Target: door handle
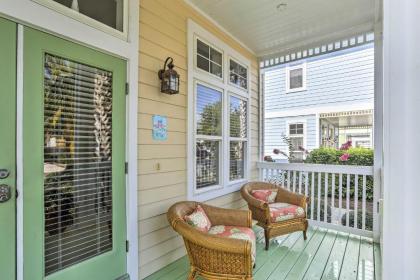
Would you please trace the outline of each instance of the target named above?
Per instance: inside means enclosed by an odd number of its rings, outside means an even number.
[[[0,203],[2,203],[6,202],[11,199],[12,194],[11,189],[11,187],[7,185],[2,184],[1,186],[0,184]]]

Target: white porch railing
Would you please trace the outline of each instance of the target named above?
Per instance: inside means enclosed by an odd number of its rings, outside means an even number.
[[[374,202],[373,166],[326,165],[320,164],[286,163],[259,162],[257,165],[260,171],[260,180],[275,183],[281,185],[290,190],[308,196],[310,201],[307,211],[308,218],[312,224],[373,238]]]

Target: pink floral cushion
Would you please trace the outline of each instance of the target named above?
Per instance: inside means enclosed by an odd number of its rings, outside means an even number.
[[[252,190],[251,193],[252,196],[257,199],[267,203],[274,203],[277,195],[277,190],[273,189],[266,189],[262,190]]]
[[[221,237],[232,238],[236,239],[247,240],[251,242],[251,249],[252,259],[253,263],[255,263],[256,253],[256,237],[254,231],[250,228],[245,227],[231,226],[218,225],[210,228],[211,229],[207,232],[210,234],[216,235]]]
[[[188,224],[199,230],[203,232],[208,232],[211,227],[211,223],[203,208],[199,205],[198,205],[194,211],[194,212],[189,215],[185,215],[184,219]]]
[[[286,203],[273,203],[269,205],[271,221],[274,222],[278,222],[287,220],[295,218],[304,218],[305,216],[305,210],[301,207],[294,205]]]

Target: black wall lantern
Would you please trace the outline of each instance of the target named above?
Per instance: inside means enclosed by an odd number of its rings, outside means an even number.
[[[158,75],[161,81],[161,93],[172,94],[170,95],[179,93],[179,74],[174,70],[172,69],[174,68],[173,59],[169,56],[165,61],[163,69],[159,70]],[[167,67],[168,69],[165,68]]]

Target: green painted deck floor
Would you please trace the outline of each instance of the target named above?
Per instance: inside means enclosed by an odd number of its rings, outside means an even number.
[[[307,241],[303,241],[303,234],[299,232],[272,239],[269,251],[264,250],[263,232],[256,228],[257,236],[257,253],[256,266],[254,270],[254,280],[306,279],[310,280],[323,279],[334,279],[381,280],[381,256],[379,244],[373,243],[371,239],[349,234],[321,228],[309,228]],[[146,280],[168,280],[187,279],[189,268],[188,257],[183,257],[146,278]]]

